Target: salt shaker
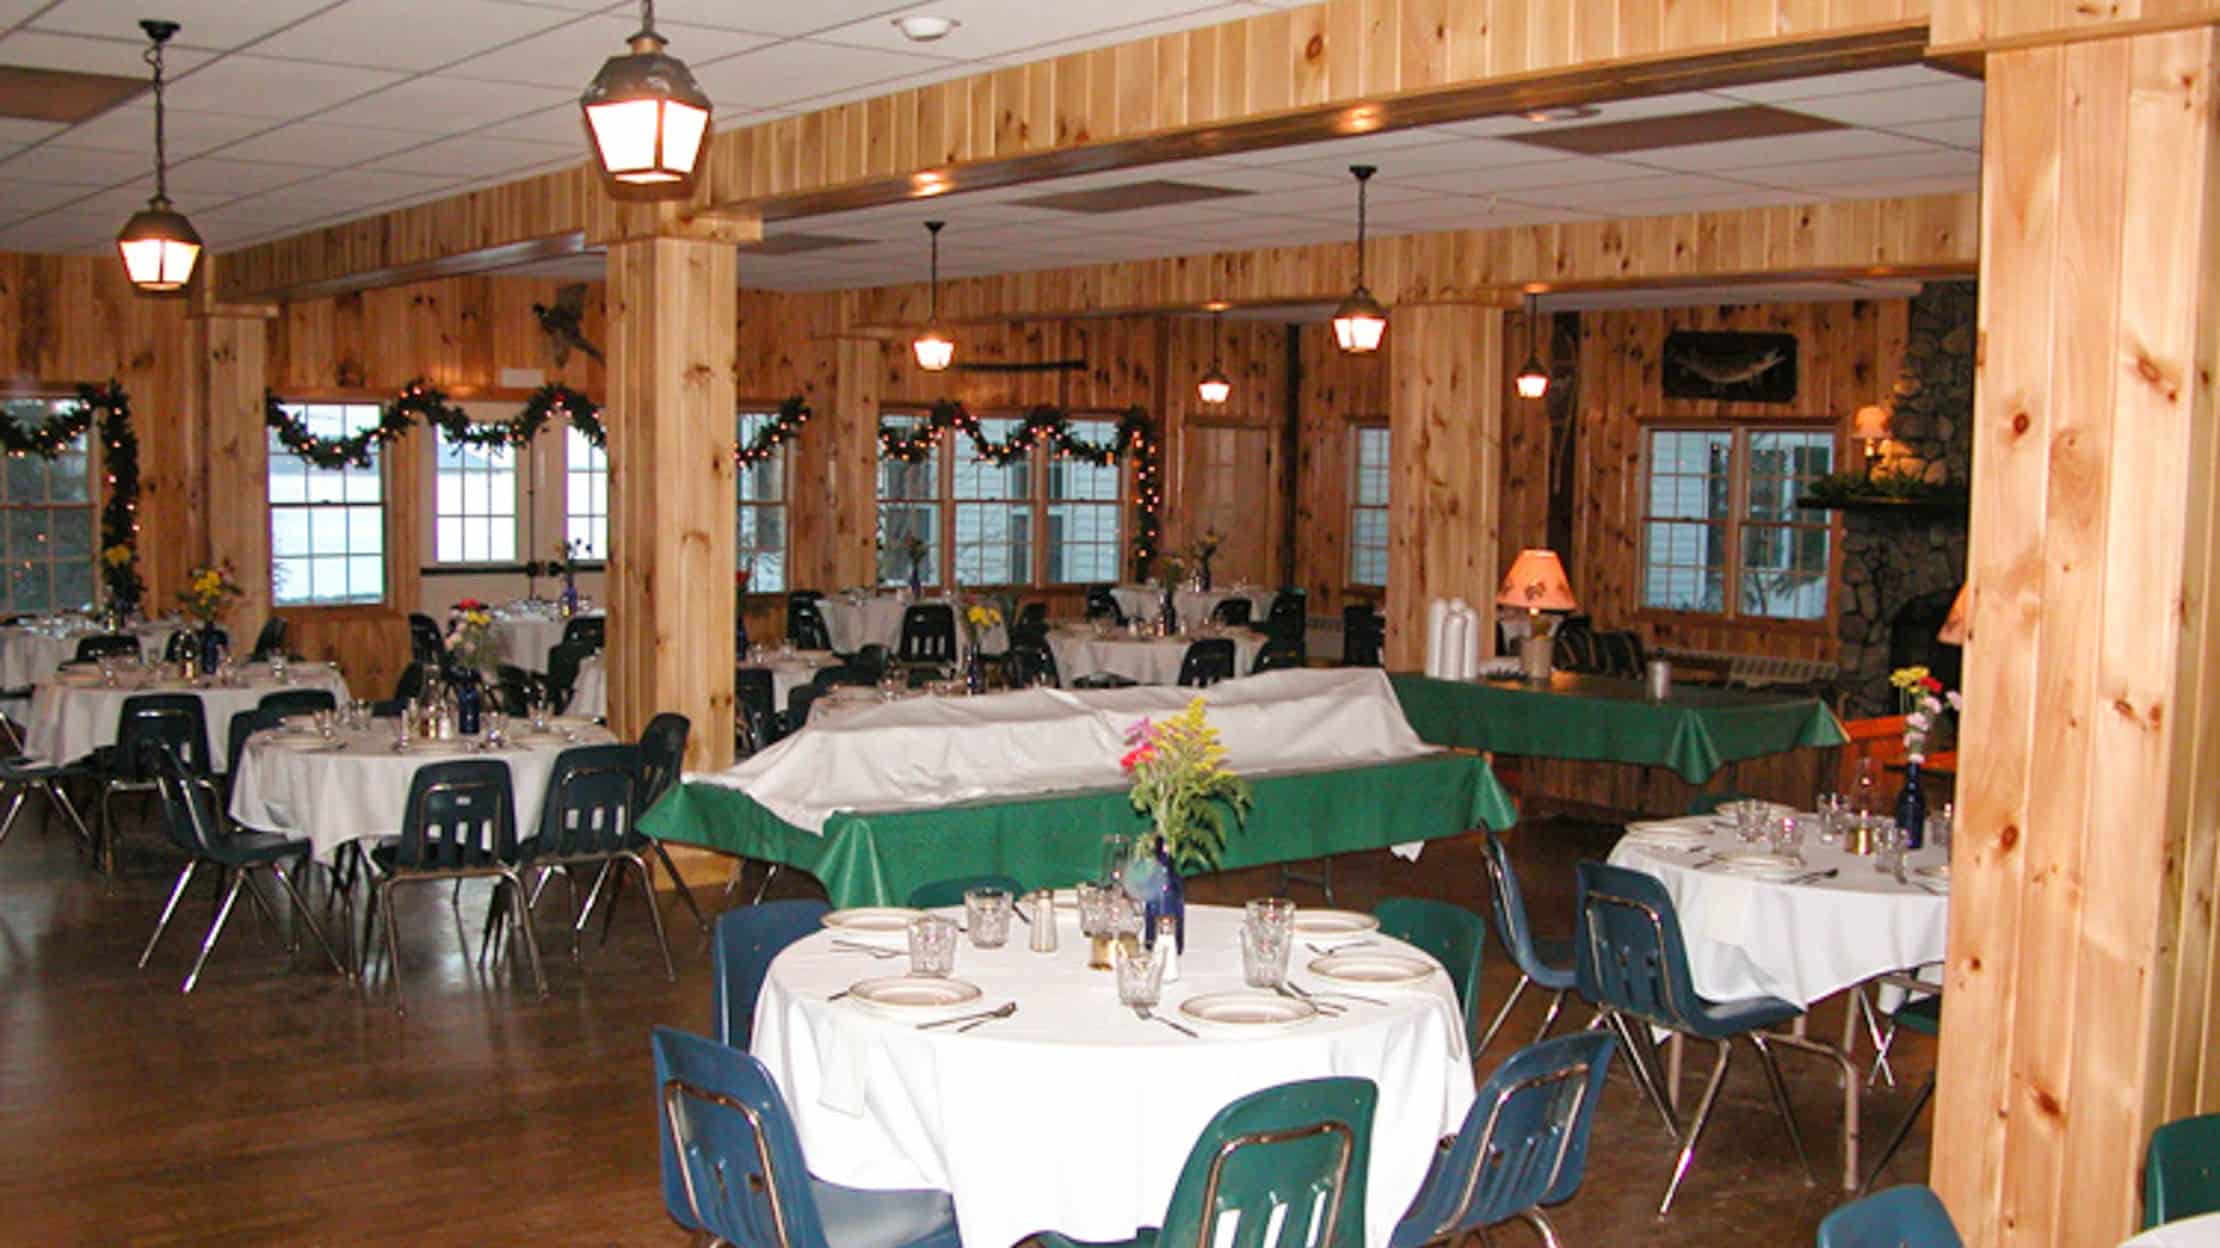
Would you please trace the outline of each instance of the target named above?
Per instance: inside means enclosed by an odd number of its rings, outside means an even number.
[[[1038,953],[1051,953],[1057,950],[1056,918],[1052,891],[1044,888],[1035,891],[1031,896],[1032,918],[1029,927],[1029,950]]]
[[[1178,945],[1176,920],[1171,915],[1163,915],[1157,919],[1155,956],[1162,960],[1163,968],[1161,982],[1176,982],[1180,978]]]

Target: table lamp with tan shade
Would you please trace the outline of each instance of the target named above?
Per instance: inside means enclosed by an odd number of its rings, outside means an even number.
[[[1852,436],[1863,443],[1864,458],[1869,475],[1881,444],[1891,437],[1891,416],[1888,409],[1880,405],[1867,405],[1860,408],[1854,415]]]
[[[1548,548],[1526,548],[1519,553],[1498,589],[1497,604],[1527,609],[1531,624],[1529,635],[1521,642],[1522,671],[1529,680],[1545,680],[1551,674],[1554,626],[1545,634],[1540,623],[1541,612],[1568,612],[1577,610],[1577,603],[1558,555]]]

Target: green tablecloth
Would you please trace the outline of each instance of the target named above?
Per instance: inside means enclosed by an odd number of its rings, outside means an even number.
[[[1122,789],[1049,794],[898,812],[836,815],[821,836],[785,823],[738,789],[690,782],[676,787],[642,818],[642,830],[665,841],[688,843],[799,868],[821,880],[834,906],[901,904],[917,884],[958,876],[1002,872],[1031,887],[1065,885],[1097,871],[1105,834],[1147,830]],[[1223,869],[1240,868],[1456,835],[1485,823],[1500,830],[1515,822],[1515,808],[1483,760],[1473,755],[1439,753],[1391,763],[1252,778],[1255,803],[1244,827],[1229,833]]]
[[[1560,672],[1546,686],[1517,680],[1471,682],[1442,680],[1409,673],[1393,674],[1390,681],[1412,727],[1430,744],[1480,749],[1511,755],[1667,766],[1690,784],[1701,784],[1725,763],[1802,748],[1841,745],[1848,739],[1834,713],[1817,698],[1678,684],[1666,702],[1648,700],[1643,682]]]

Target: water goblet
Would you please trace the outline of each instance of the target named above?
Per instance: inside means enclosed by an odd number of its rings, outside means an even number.
[[[1761,841],[1766,836],[1766,822],[1764,809],[1752,801],[1736,804],[1733,815],[1738,838],[1745,844]]]
[[[1843,794],[1835,792],[1824,792],[1817,797],[1816,809],[1820,820],[1818,834],[1821,843],[1831,845],[1839,843],[1845,832],[1849,813],[1848,800]]]
[[[927,914],[911,921],[908,928],[908,943],[912,976],[946,977],[952,974],[955,963],[956,940],[959,929],[954,921],[943,916]]]
[[[1950,848],[1954,825],[1954,803],[1945,803],[1939,811],[1929,814],[1924,824],[1924,845],[1942,851],[1947,855]]]
[[[1875,858],[1875,870],[1890,875],[1901,882],[1904,878],[1905,834],[1892,817],[1874,816],[1871,824]]]
[[[1127,867],[1132,857],[1134,841],[1130,835],[1119,833],[1104,835],[1102,842],[1102,867],[1098,879],[1111,885],[1122,887]]]
[[[485,719],[485,739],[488,746],[498,746],[506,743],[508,731],[508,716],[506,712],[496,710],[487,713]]]
[[[1297,910],[1296,904],[1290,899],[1282,897],[1252,899],[1245,903],[1244,923],[1269,927],[1284,934],[1292,931],[1292,922]]]
[[[1277,925],[1269,920],[1244,922],[1240,936],[1244,984],[1252,988],[1277,989],[1284,983],[1291,944],[1291,930]]]
[[[1770,850],[1775,853],[1790,859],[1799,864],[1803,863],[1802,849],[1808,826],[1805,821],[1813,817],[1789,813],[1770,820],[1767,829]]]
[[[1162,981],[1169,947],[1161,944],[1155,951],[1144,951],[1136,946],[1128,949],[1116,960],[1115,973],[1119,1002],[1129,1008],[1146,1009],[1153,1008],[1160,1002]]]
[[[1006,945],[1010,928],[1013,900],[1009,892],[1001,888],[984,887],[965,890],[964,901],[970,938],[974,948],[995,949]]]

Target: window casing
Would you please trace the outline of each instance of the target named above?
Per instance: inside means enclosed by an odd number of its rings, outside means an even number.
[[[280,606],[329,605],[382,602],[385,595],[385,501],[382,477],[382,448],[372,446],[369,467],[319,468],[284,448],[273,430],[269,436],[268,492],[273,600]],[[289,403],[280,405],[319,437],[343,437],[378,424],[381,409],[374,403]]]
[[[1390,453],[1390,430],[1384,425],[1362,425],[1352,428],[1349,548],[1349,584],[1360,587],[1384,588],[1387,582],[1388,560]]]
[[[1002,466],[980,456],[969,438],[958,435],[942,439],[919,464],[882,459],[879,474],[879,582],[884,585],[906,584],[911,569],[907,541],[916,536],[925,546],[920,579],[923,586],[942,587],[944,569],[953,567],[956,586],[1041,586],[1117,580],[1123,552],[1124,468],[1119,462],[1100,466],[1058,455],[1051,446],[1040,446]],[[1116,438],[1116,420],[1079,417],[1070,422],[1074,437],[1103,445]],[[1020,416],[981,416],[981,432],[998,443],[1023,426]],[[889,425],[908,430],[918,417],[910,412],[888,415]]]
[[[97,593],[95,497],[92,488],[92,456],[87,435],[50,461],[31,454],[9,457],[0,480],[0,553],[6,560],[7,575],[0,582],[0,608],[12,612],[44,612],[92,604]],[[0,401],[0,415],[21,425],[35,426],[76,405],[70,400],[25,399]]]
[[[566,427],[563,441],[564,521],[562,532],[579,559],[602,562],[608,558],[609,476],[606,448],[596,447],[575,427]]]
[[[1794,506],[1812,483],[1832,471],[1838,438],[1832,428],[1739,425],[1650,428],[1645,437],[1641,602],[1643,609],[1769,620],[1822,621],[1829,613],[1834,535],[1827,513]]]
[[[736,567],[751,571],[748,585],[750,593],[783,593],[788,587],[787,564],[787,446],[781,445],[760,462],[737,466]],[[773,412],[742,412],[736,422],[737,440],[746,445],[777,419]]]
[[[519,537],[519,487],[518,456],[510,446],[483,447],[455,444],[435,435],[433,558],[438,564],[516,562]]]

